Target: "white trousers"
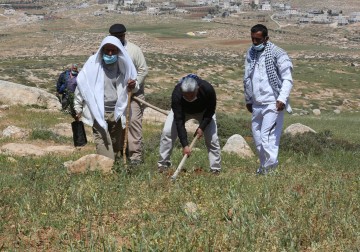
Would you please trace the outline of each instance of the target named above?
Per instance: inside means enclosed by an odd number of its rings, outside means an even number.
[[[260,161],[261,169],[275,168],[278,164],[278,155],[280,139],[284,120],[284,111],[276,111],[276,104],[270,104],[268,105],[253,105],[252,120],[252,131],[253,137],[257,150]]]
[[[176,139],[178,135],[176,125],[174,119],[174,114],[172,110],[171,110],[165,122],[161,137],[160,144],[160,157],[158,162],[158,166],[163,166],[168,167],[171,163],[170,158]],[[211,121],[207,126],[204,131],[204,136],[205,142],[208,152],[208,156],[211,170],[221,170],[221,150],[218,136],[217,131],[216,116],[214,115]],[[191,119],[195,119],[201,122],[204,113],[199,113],[197,114],[185,114],[185,122]]]

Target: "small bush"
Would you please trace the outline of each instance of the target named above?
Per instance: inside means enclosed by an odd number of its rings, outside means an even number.
[[[40,129],[34,129],[31,134],[30,138],[33,140],[37,139],[44,140],[49,140],[53,141],[57,143],[64,143],[68,140],[65,137],[61,136],[58,135],[52,132],[52,131]]]
[[[280,148],[286,151],[292,151],[297,153],[308,154],[322,155],[328,150],[338,150],[351,151],[355,152],[360,150],[360,145],[356,144],[350,143],[346,140],[336,139],[332,137],[332,133],[328,130],[318,133],[307,132],[300,135],[291,136],[290,134],[285,134],[282,136]]]
[[[147,102],[155,106],[165,110],[170,110],[171,108],[171,97],[172,89],[166,89],[168,90],[163,90],[162,93],[155,93],[146,94],[146,102]]]
[[[36,109],[47,109],[47,107],[42,105],[34,104],[29,104],[31,105],[26,105],[26,107]]]
[[[217,113],[217,118],[218,134],[221,142],[221,146],[223,146],[226,142],[228,138],[235,134],[239,134],[244,137],[246,136],[250,136],[252,135],[251,130],[251,122],[240,118],[236,118],[223,113]]]

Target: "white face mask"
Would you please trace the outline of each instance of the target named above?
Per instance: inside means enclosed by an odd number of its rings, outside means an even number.
[[[264,50],[265,46],[262,42],[261,44],[257,45],[253,45],[253,47],[256,51],[260,51]]]

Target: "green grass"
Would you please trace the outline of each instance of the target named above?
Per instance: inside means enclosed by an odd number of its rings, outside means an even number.
[[[320,84],[320,87],[325,88],[335,88],[342,91],[347,92],[352,90],[356,90],[356,83],[359,83],[360,79],[359,74],[360,70],[355,67],[351,67],[348,61],[342,61],[341,59],[336,61],[332,60],[299,60],[295,61],[294,79],[304,81],[309,83],[315,83]],[[311,90],[311,86],[306,88]]]
[[[58,56],[52,57],[40,56],[38,57],[23,57],[4,59],[0,61],[0,74],[8,77],[10,82],[18,83],[29,86],[39,87],[47,90],[53,92],[55,92],[56,83],[61,72],[65,70],[66,66],[70,66],[73,62],[82,65],[86,61],[87,57],[85,56]],[[36,79],[29,78],[30,72]]]
[[[0,224],[1,242],[3,250],[32,251],[38,250],[113,251],[151,251],[255,251],[259,250],[290,251],[314,250],[327,251],[353,251],[360,246],[359,226],[360,174],[358,170],[359,149],[330,149],[321,153],[310,152],[302,153],[286,145],[286,136],[280,152],[280,167],[278,172],[270,176],[259,177],[255,175],[257,164],[255,158],[244,160],[226,153],[222,154],[223,173],[219,176],[212,176],[208,171],[207,153],[201,140],[196,146],[198,150],[185,163],[186,172],[181,173],[175,183],[166,175],[157,173],[156,167],[161,126],[144,124],[145,163],[128,175],[120,164],[119,172],[109,175],[93,172],[81,175],[68,175],[62,163],[70,159],[75,160],[83,154],[77,153],[66,157],[54,155],[37,158],[25,157],[21,158],[15,157],[17,163],[11,162],[5,155],[0,155],[0,188],[2,196],[0,200]],[[226,136],[237,132],[244,135],[249,134],[248,121],[226,115],[218,114],[219,135]],[[339,139],[341,131],[349,132],[353,127],[353,115],[341,115],[332,127],[338,129],[332,138]],[[298,117],[297,121],[305,124],[313,122],[319,131],[326,128],[326,121],[322,127],[318,122],[330,120],[330,116],[321,115],[321,119],[310,117]],[[173,171],[181,159],[181,149],[177,143],[172,156]],[[59,114],[42,113],[33,115],[33,119],[43,124],[46,117],[58,118]],[[308,148],[315,143],[302,137],[298,145]],[[187,202],[193,202],[198,207],[195,212],[186,211]],[[18,120],[26,118],[26,113],[21,113]],[[286,123],[290,123],[293,117],[286,117]],[[64,139],[65,143],[71,145],[71,139]]]
[[[358,132],[358,126],[360,122],[359,113],[352,113],[350,112],[338,114],[339,115],[329,112],[323,112],[320,117],[311,115],[301,116],[301,118],[294,116],[287,116],[285,120],[285,127],[293,123],[301,122],[301,123],[310,127],[318,132],[330,131],[335,137],[339,139],[343,139],[352,143],[360,143],[360,136]]]
[[[192,37],[185,34],[191,32],[205,30],[210,30],[214,29],[219,26],[215,24],[203,23],[205,22],[183,19],[185,20],[179,20],[175,23],[158,22],[155,24],[145,25],[147,26],[141,25],[130,25],[130,29],[132,32],[136,32],[145,33],[154,36],[160,37],[178,38],[201,39],[201,37]],[[161,18],[158,19],[161,20]]]
[[[87,153],[95,153],[95,146],[89,143],[85,148],[67,156],[54,154],[38,158],[0,155],[0,250],[9,251],[357,251],[360,246],[360,196],[359,147],[359,112],[342,112],[338,115],[333,112],[334,107],[341,105],[344,97],[358,102],[359,69],[348,66],[348,56],[340,56],[331,60],[294,58],[294,88],[300,95],[292,95],[294,108],[308,111],[313,108],[321,108],[322,115],[286,116],[284,128],[293,123],[302,123],[314,129],[319,134],[292,138],[284,135],[280,147],[280,165],[277,172],[269,176],[255,176],[258,165],[256,158],[242,159],[234,155],[222,153],[222,174],[213,177],[209,172],[208,158],[203,141],[198,142],[192,156],[185,163],[185,171],[180,174],[176,182],[172,182],[167,174],[157,174],[157,165],[159,144],[162,125],[144,124],[144,163],[128,174],[120,163],[115,173],[109,175],[93,172],[80,175],[71,175],[66,172],[63,163],[70,160],[76,160]],[[146,52],[145,56],[150,69],[146,86],[154,92],[146,94],[147,102],[169,110],[171,92],[177,80],[189,73],[202,72],[205,79],[213,83],[218,95],[232,96],[217,108],[218,129],[222,147],[232,134],[240,134],[248,140],[251,147],[250,114],[244,110],[242,90],[243,56],[235,58],[224,55],[167,54]],[[0,62],[0,73],[11,81],[34,86],[38,85],[53,92],[58,75],[67,64],[85,62],[88,52],[84,52],[84,56],[23,57],[4,59]],[[60,138],[49,130],[54,125],[72,120],[68,114],[28,111],[29,107],[13,106],[8,110],[2,111],[1,130],[10,125],[32,130],[32,135],[20,142],[33,142],[45,145],[58,143],[72,145],[72,138]],[[209,24],[184,20],[174,25],[168,24],[166,19],[158,16],[146,24],[134,16],[125,21],[133,20],[129,26],[129,31],[150,34],[154,37],[184,38],[186,32],[211,28]],[[115,14],[99,18],[102,22],[77,23],[83,30],[97,36],[107,33],[107,29],[114,21]],[[66,30],[67,19],[58,19],[38,29],[47,35]],[[319,51],[316,45],[284,45],[285,49],[292,51],[305,51],[310,55]],[[180,145],[177,141],[172,157],[172,174],[182,158]],[[320,93],[325,89],[334,89],[334,97],[324,99]],[[198,206],[196,212],[189,212],[185,207],[190,201]],[[35,81],[28,78],[29,71],[41,81]],[[12,139],[0,139],[0,144],[17,141]],[[324,46],[322,53],[334,48]],[[348,53],[345,49],[338,49],[337,53]],[[307,97],[315,92],[319,97]],[[299,31],[295,30],[288,34],[293,35]]]

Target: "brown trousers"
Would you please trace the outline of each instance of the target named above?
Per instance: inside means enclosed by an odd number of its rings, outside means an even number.
[[[108,131],[104,130],[96,121],[94,122],[93,129],[94,141],[96,145],[96,150],[97,154],[105,156],[110,158],[114,160],[120,158],[121,158],[123,148],[125,131],[126,130],[122,129],[121,120],[115,123],[114,113],[105,113],[105,119],[108,125]]]
[[[130,160],[142,161],[142,149],[143,145],[142,132],[142,120],[144,108],[143,107],[139,102],[132,99],[130,104],[131,108],[131,114],[129,127],[128,138],[128,144],[129,156]],[[137,95],[138,98],[143,99],[145,98],[143,94],[139,94],[141,95]]]

